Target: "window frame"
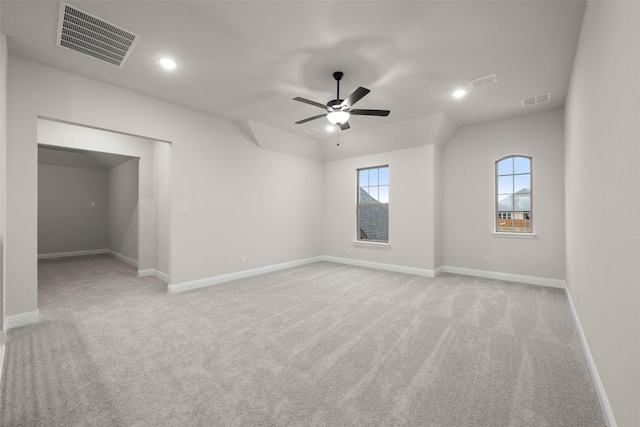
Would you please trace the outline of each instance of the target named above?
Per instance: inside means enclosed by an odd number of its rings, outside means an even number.
[[[356,214],[356,230],[355,243],[362,244],[380,245],[385,246],[390,244],[389,213],[390,200],[389,193],[387,195],[389,201],[385,203],[380,202],[376,203],[372,203],[360,204],[360,177],[361,171],[386,168],[387,172],[388,180],[387,184],[380,185],[379,180],[377,186],[377,187],[386,186],[388,191],[390,187],[390,183],[389,164],[383,164],[381,165],[359,168],[356,169]],[[376,206],[381,207],[386,206],[387,216],[387,239],[383,240],[361,239],[360,214],[360,206]]]
[[[494,164],[494,186],[495,184],[494,195],[495,201],[493,214],[494,220],[494,234],[499,235],[534,235],[534,219],[533,210],[534,206],[533,199],[533,157],[522,154],[510,154],[497,159]],[[515,176],[529,174],[529,210],[527,211],[516,211],[513,201],[511,212],[499,210],[499,196],[508,193],[499,193],[499,177],[504,176],[512,176],[515,182]],[[499,225],[502,211],[509,219],[516,219],[516,213],[523,212],[526,216],[526,212],[528,212],[529,227],[529,231],[507,230],[500,230]],[[512,158],[515,166],[515,158],[523,158],[529,161],[529,173],[516,173],[515,168],[513,168],[510,174],[499,175],[499,163]],[[512,197],[517,193],[514,186],[511,193]]]

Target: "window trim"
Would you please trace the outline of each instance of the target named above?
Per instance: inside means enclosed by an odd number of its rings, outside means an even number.
[[[389,171],[389,164],[382,164],[380,165],[360,168],[356,168],[356,198],[355,202],[356,223],[354,243],[358,245],[362,244],[379,247],[383,247],[390,246],[390,226],[389,215],[387,218],[387,240],[364,240],[360,239],[360,219],[359,210],[360,206],[386,206],[388,214],[390,210],[390,203],[375,203],[363,205],[360,204],[360,171],[367,170],[385,168]],[[389,182],[385,185],[390,188],[390,173],[389,175]]]
[[[509,236],[515,237],[522,236],[535,236],[533,214],[534,208],[533,193],[534,195],[533,182],[533,156],[522,154],[509,154],[497,159],[494,163],[494,197],[493,220],[493,232],[494,236],[506,237]],[[498,173],[498,164],[503,160],[516,157],[525,158],[529,160],[529,169],[530,185],[529,190],[530,198],[529,203],[530,227],[530,231],[521,231],[509,230],[501,231],[498,226],[499,216],[498,196],[499,196],[498,180],[500,175]],[[512,206],[511,216],[513,217],[514,211]],[[511,176],[517,175],[514,170]]]

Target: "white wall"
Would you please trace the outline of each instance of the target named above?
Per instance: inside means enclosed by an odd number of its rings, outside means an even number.
[[[428,273],[435,269],[434,260],[434,144],[419,147],[328,162],[324,166],[324,254],[328,256],[421,269]],[[357,169],[383,165],[389,164],[389,231],[390,247],[385,247],[363,243],[354,244],[356,237],[356,203]]]
[[[179,283],[322,255],[322,164],[317,161],[260,149],[238,125],[230,121],[200,113],[14,57],[9,55],[9,78],[11,82],[8,93],[9,110],[6,221],[12,232],[6,240],[7,260],[7,315],[31,312],[37,308],[36,230],[37,214],[37,116],[140,136],[156,141],[171,141],[171,246],[170,267],[172,283]],[[187,214],[180,214],[180,205],[187,205]],[[240,256],[245,256],[246,264],[240,264]],[[153,235],[154,220],[149,224]]]
[[[460,129],[443,149],[442,175],[443,181],[443,261],[446,266],[558,280],[564,279],[565,259],[564,233],[563,110],[554,110],[546,112],[522,116],[470,126]],[[533,157],[533,227],[536,239],[494,237],[495,221],[494,217],[495,161],[505,155],[521,154]],[[490,264],[485,264],[485,255],[490,257]]]
[[[153,265],[156,270],[167,275],[170,275],[169,262],[171,249],[170,242],[171,214],[171,201],[170,197],[171,179],[171,145],[163,142],[154,141],[153,146],[154,159],[153,164],[153,179],[155,208],[154,227],[154,233],[156,240]]]
[[[107,249],[107,172],[103,170],[68,167],[40,164],[38,168],[38,254],[48,254],[100,249]]]
[[[138,175],[139,171],[138,164],[140,159],[136,158],[128,161],[108,171],[108,249],[135,261],[138,261],[138,204],[139,198],[138,189],[139,183]]]
[[[0,253],[0,334],[4,331],[5,305],[5,259],[4,242],[6,226],[5,205],[6,207],[6,150],[7,128],[7,82],[8,52],[5,34],[0,33]]]
[[[588,2],[570,84],[566,113],[566,177],[567,259],[566,280],[595,363],[618,426],[637,426],[640,419],[640,302],[640,228],[638,218],[640,211],[640,27],[640,2]]]

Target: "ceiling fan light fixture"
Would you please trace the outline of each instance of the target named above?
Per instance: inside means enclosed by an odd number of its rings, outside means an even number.
[[[348,112],[344,111],[333,111],[333,112],[328,113],[327,118],[332,124],[337,125],[346,123],[349,119],[350,118],[350,114]]]

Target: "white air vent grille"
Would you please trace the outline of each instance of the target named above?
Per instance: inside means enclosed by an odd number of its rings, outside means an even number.
[[[543,94],[528,98],[522,99],[522,106],[524,107],[550,102],[551,98],[551,93],[546,93],[548,94]]]
[[[320,131],[320,129],[313,127],[315,128],[306,129],[304,132],[312,134],[313,133],[321,132]]]
[[[497,78],[496,74],[493,74],[471,80],[467,81],[470,88],[475,88],[488,85],[490,84],[497,83]]]
[[[62,2],[60,12],[57,41],[57,45],[76,51],[116,66],[122,67],[138,40],[139,36]]]

